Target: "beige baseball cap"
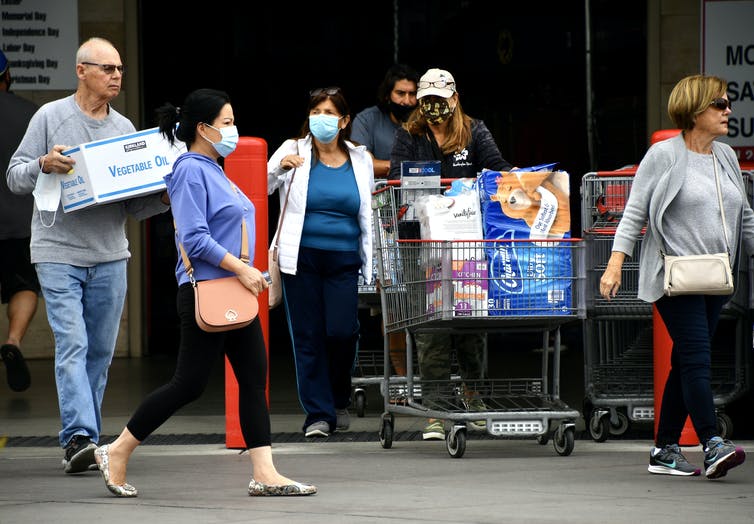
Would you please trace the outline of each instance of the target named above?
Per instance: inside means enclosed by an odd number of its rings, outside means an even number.
[[[456,91],[456,87],[454,78],[448,71],[436,68],[432,68],[422,75],[417,85],[417,98],[419,99],[425,96],[433,95],[448,98],[452,96]]]

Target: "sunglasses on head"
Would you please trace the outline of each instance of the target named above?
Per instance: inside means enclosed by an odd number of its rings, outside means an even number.
[[[334,87],[318,88],[314,89],[309,92],[310,97],[314,97],[319,96],[323,94],[330,96],[334,95],[340,92],[340,88],[333,86]]]
[[[717,109],[723,111],[727,109],[732,109],[732,103],[728,100],[724,98],[715,98],[710,102],[710,106],[713,106]]]
[[[450,88],[454,88],[456,82],[448,81],[443,79],[436,81],[418,81],[417,87],[421,89],[425,89],[431,87],[440,88],[444,88],[448,87]]]

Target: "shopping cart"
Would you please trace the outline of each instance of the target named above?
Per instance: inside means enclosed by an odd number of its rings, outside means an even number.
[[[643,232],[637,240],[632,256],[626,258],[622,267],[621,286],[616,297],[607,302],[599,293],[599,279],[604,272],[611,253],[615,232],[633,183],[634,167],[619,170],[594,172],[584,175],[581,188],[583,237],[586,247],[587,299],[587,320],[583,323],[585,396],[583,411],[590,437],[597,442],[605,441],[610,435],[619,436],[625,433],[633,423],[654,422],[654,413],[652,305],[637,298],[640,260]],[[751,341],[745,334],[749,321],[750,270],[747,264],[739,264],[736,292],[721,314],[721,324],[712,348],[712,385],[719,429],[722,436],[730,436],[733,422],[724,412],[725,406],[745,393],[749,388],[748,365]]]
[[[383,352],[382,347],[373,348],[360,346],[357,355],[352,374],[352,405],[358,417],[365,416],[368,402],[367,387],[382,386],[385,369],[390,369],[391,365],[390,360]],[[359,290],[360,306],[373,312],[379,312],[381,306],[380,295],[378,287],[378,264],[380,253],[377,248],[379,244],[393,243],[398,237],[398,228],[381,228],[373,227],[374,236],[373,267],[373,278],[369,285],[361,275],[359,282]],[[387,190],[389,186],[399,187],[400,181],[377,180],[375,184],[375,190],[372,197],[372,206],[374,210],[393,203]],[[411,194],[411,201],[423,194],[429,194],[427,189],[403,190],[406,195]],[[397,387],[394,396],[394,401],[401,401],[405,396],[405,385]],[[406,379],[393,374],[393,383],[398,384]],[[404,203],[399,213],[401,217],[406,214],[408,204]],[[417,384],[415,394],[420,397],[420,390]],[[438,193],[441,188],[437,188],[430,192]],[[380,394],[385,396],[384,387]],[[389,342],[385,335],[385,345]],[[410,336],[407,331],[404,336]]]
[[[396,414],[446,420],[446,444],[449,455],[458,459],[465,453],[467,424],[485,419],[488,435],[511,438],[532,438],[544,445],[552,437],[556,453],[569,456],[574,446],[575,419],[580,415],[560,400],[560,325],[585,318],[584,289],[583,242],[579,239],[507,241],[452,241],[406,240],[395,237],[399,224],[399,203],[403,201],[399,188],[388,187],[375,207],[375,227],[380,233],[377,238],[379,284],[385,333],[407,329],[413,333],[439,331],[447,333],[510,331],[542,333],[543,347],[540,377],[464,379],[452,376],[446,381],[425,381],[413,374],[414,348],[409,336],[406,351],[409,368],[398,384],[385,365],[383,378],[384,408],[379,434],[382,447],[388,450],[392,445]],[[486,405],[486,411],[468,411],[465,394],[469,391],[475,391]],[[424,402],[413,393],[418,382],[422,392],[433,391],[432,402]],[[399,403],[394,396],[406,394]]]

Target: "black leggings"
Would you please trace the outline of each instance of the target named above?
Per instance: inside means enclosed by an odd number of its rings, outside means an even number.
[[[239,416],[241,429],[247,448],[254,448],[271,445],[270,421],[266,395],[267,377],[267,357],[261,324],[258,318],[245,328],[224,332],[209,333],[201,330],[195,321],[193,288],[189,283],[179,287],[177,297],[177,309],[180,320],[181,335],[176,368],[171,380],[148,395],[141,403],[126,426],[138,441],[142,441],[164,423],[180,408],[201,396],[208,383],[212,366],[220,360],[219,356],[224,352],[228,359],[238,382],[239,394]]]

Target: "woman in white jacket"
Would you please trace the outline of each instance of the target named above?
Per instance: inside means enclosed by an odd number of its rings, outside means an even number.
[[[327,437],[332,431],[349,429],[348,407],[351,399],[351,375],[357,352],[359,336],[358,303],[358,277],[360,271],[368,283],[372,277],[372,235],[371,196],[374,186],[372,158],[364,146],[357,146],[350,142],[351,116],[342,89],[331,87],[311,90],[307,117],[297,138],[286,140],[271,157],[268,163],[268,195],[278,189],[284,217],[278,236],[278,257],[295,361],[299,399],[306,414],[303,429],[307,437]]]

